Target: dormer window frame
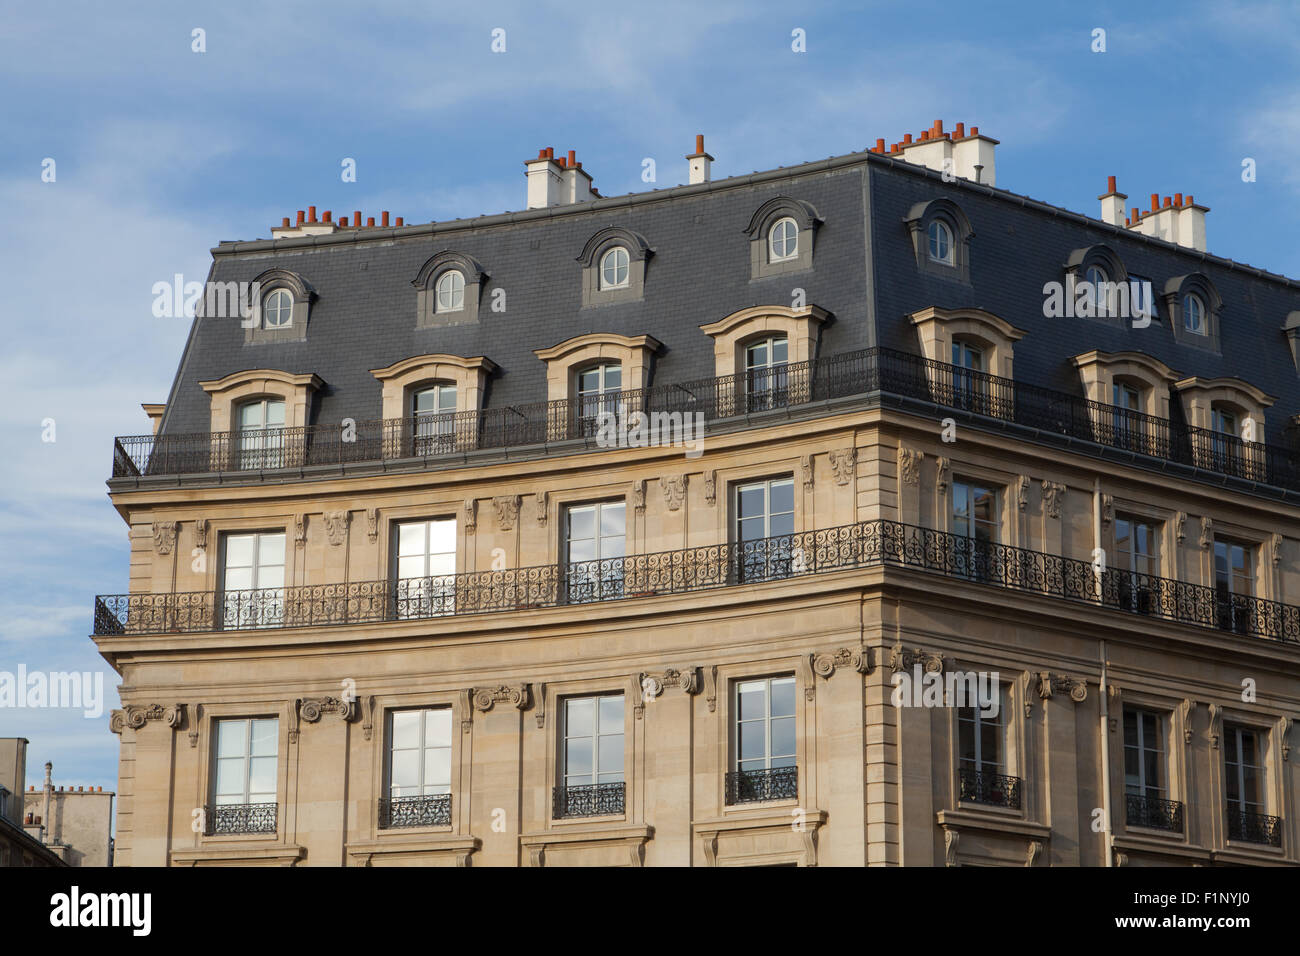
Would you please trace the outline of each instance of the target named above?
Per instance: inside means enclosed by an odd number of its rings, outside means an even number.
[[[246,316],[243,321],[245,345],[271,344],[302,341],[306,339],[310,316],[310,308],[316,296],[313,287],[299,274],[283,269],[272,269],[261,273],[249,284],[248,299],[243,304]],[[290,300],[287,320],[277,325],[269,325],[268,303],[275,299],[280,302],[286,294]],[[276,311],[277,318],[283,314],[283,306],[277,306]]]
[[[1170,318],[1170,326],[1175,339],[1180,344],[1194,346],[1217,354],[1221,352],[1220,331],[1220,315],[1223,305],[1223,300],[1207,276],[1202,273],[1192,273],[1170,278],[1165,284],[1163,295]],[[1196,332],[1188,326],[1187,304],[1192,296],[1203,308],[1202,329]]]
[[[1066,296],[1072,295],[1076,298],[1068,314],[1116,325],[1127,325],[1135,316],[1135,304],[1129,284],[1129,274],[1123,261],[1111,247],[1102,243],[1073,250],[1065,263],[1066,283]],[[1085,282],[1090,288],[1090,298],[1093,304],[1091,316],[1081,311],[1078,302],[1079,289]]]
[[[975,237],[969,219],[957,203],[946,197],[937,197],[931,200],[915,203],[902,220],[911,239],[918,272],[970,284],[970,242]],[[947,256],[938,258],[931,255],[932,226],[939,222],[947,231],[949,243]]]
[[[645,237],[629,229],[611,226],[598,231],[588,239],[577,259],[582,268],[582,309],[639,301],[643,300],[648,261],[655,254]],[[604,277],[606,258],[621,248],[627,254],[626,279],[622,283],[606,284]],[[614,279],[618,280],[618,269],[614,268]]]
[[[417,330],[450,327],[478,323],[482,291],[489,277],[481,264],[468,255],[452,250],[443,250],[425,261],[411,284],[417,290]],[[454,296],[449,296],[446,306],[442,301],[445,289],[444,284],[454,282],[447,277],[458,272],[462,281],[459,306],[454,305]]]
[[[814,249],[816,232],[823,221],[814,206],[806,201],[783,195],[766,200],[753,214],[744,231],[749,235],[751,256],[751,281],[812,270],[814,266]],[[777,254],[777,227],[788,222],[794,226],[793,246],[784,257]],[[782,228],[783,242],[789,242],[788,229]]]

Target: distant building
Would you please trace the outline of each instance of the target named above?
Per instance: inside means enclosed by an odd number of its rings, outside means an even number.
[[[54,787],[52,783],[52,763],[46,762],[43,788],[30,787],[24,797],[24,827],[28,833],[42,841],[68,865],[84,867],[106,867],[112,865],[112,828],[114,792],[104,792],[101,787]]]
[[[53,848],[45,846],[39,837],[28,832],[24,825],[24,803],[20,798],[25,777],[27,740],[20,738],[0,738],[0,867],[41,866],[57,866],[66,865],[64,860]]]

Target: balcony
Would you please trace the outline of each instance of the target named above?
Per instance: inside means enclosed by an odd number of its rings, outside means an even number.
[[[960,768],[958,772],[959,790],[959,801],[970,802],[1016,810],[1021,809],[1021,789],[1022,781],[1016,777],[964,768]]]
[[[1222,600],[1214,588],[1114,569],[1096,573],[1091,562],[981,541],[976,574],[972,574],[970,538],[881,519],[771,538],[630,556],[600,561],[459,574],[412,581],[367,581],[247,591],[144,593],[97,596],[94,613],[94,635],[132,635],[235,631],[432,619],[444,616],[537,609],[710,590],[847,570],[885,566],[918,570],[987,587],[1029,593],[1250,637],[1300,644],[1300,607],[1241,595],[1232,596],[1233,614],[1224,616]],[[574,591],[574,580],[592,583]]]
[[[729,772],[724,776],[725,804],[729,806],[736,804],[798,798],[797,766],[767,769]]]
[[[625,810],[625,782],[618,782],[567,787],[559,786],[553,788],[552,820],[623,814]]]
[[[1159,462],[1173,462],[1193,470],[1300,492],[1300,456],[1292,449],[1236,438],[1039,387],[884,348],[872,348],[782,366],[756,379],[750,373],[628,391],[601,397],[601,402],[623,414],[704,415],[706,421],[741,420],[830,400],[873,394],[921,401],[980,418],[1012,423],[1036,431],[1038,437],[1077,447],[1080,441],[1134,456],[1135,463],[1161,469]],[[319,425],[252,432],[190,433],[120,437],[115,440],[112,479],[189,476],[290,477],[316,467],[407,462],[416,467],[434,467],[472,452],[532,447],[542,451],[558,441],[595,441],[598,431],[589,399],[574,399],[411,418],[363,421],[346,430],[338,425]]]
[[[1230,809],[1227,813],[1227,829],[1228,839],[1281,848],[1282,843],[1282,820],[1278,817],[1250,811],[1234,811]]]
[[[205,808],[206,824],[205,835],[266,834],[275,834],[277,826],[278,803],[260,803],[258,804],[228,804],[210,805]]]
[[[1142,827],[1176,833],[1183,833],[1184,808],[1181,802],[1149,797],[1140,794],[1126,793],[1125,797],[1126,817],[1126,825],[1130,827]]]
[[[451,794],[437,794],[431,795],[380,799],[378,803],[378,825],[381,830],[411,827],[440,826],[449,826],[451,822]]]

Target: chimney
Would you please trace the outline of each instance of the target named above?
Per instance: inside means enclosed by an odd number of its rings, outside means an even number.
[[[956,124],[955,132],[945,132],[943,120],[936,120],[930,128],[922,132],[919,139],[914,140],[911,134],[904,134],[900,150],[889,151],[907,161],[941,172],[948,170],[956,177],[992,186],[996,184],[994,150],[999,141],[980,134],[977,126],[970,127],[968,134],[964,123]]]
[[[1177,193],[1172,197],[1162,197],[1157,193],[1151,193],[1150,197],[1151,209],[1144,214],[1138,212],[1127,226],[1131,230],[1144,235],[1153,236],[1203,253],[1207,249],[1205,217],[1210,208],[1195,204],[1193,196]]]
[[[581,163],[576,160],[576,150],[569,150],[567,156],[561,164],[562,187],[561,191],[562,201],[568,203],[584,202],[595,198],[595,193],[591,187],[592,179],[582,168]]]
[[[1107,181],[1107,192],[1098,197],[1101,202],[1101,217],[1102,221],[1118,226],[1123,225],[1126,215],[1126,195],[1118,192],[1116,176],[1110,175]]]
[[[704,134],[697,134],[694,153],[686,156],[689,162],[689,184],[697,184],[711,181],[711,164],[714,158],[704,150]]]
[[[38,817],[37,821],[38,825],[42,819],[49,819],[53,787],[52,782],[52,762],[47,761],[44,767],[44,776],[43,789],[44,793],[43,808],[43,813],[42,817]]]
[[[536,159],[525,161],[527,182],[527,209],[543,208],[561,204],[561,194],[563,182],[561,166],[554,160],[553,149],[548,147],[540,150]]]

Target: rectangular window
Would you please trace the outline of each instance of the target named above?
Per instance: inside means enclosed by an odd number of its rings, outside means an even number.
[[[1219,628],[1244,633],[1250,633],[1253,584],[1253,576],[1250,545],[1228,540],[1216,540],[1214,544],[1216,601]]]
[[[1123,713],[1126,816],[1127,825],[1179,832],[1183,829],[1182,804],[1169,800],[1165,743],[1166,721],[1163,715],[1140,709],[1125,708]]]
[[[759,411],[787,406],[789,398],[788,340],[784,335],[768,337],[747,346],[745,355],[747,411]]]
[[[1119,514],[1115,521],[1115,541],[1116,551],[1112,576],[1117,585],[1116,599],[1122,608],[1146,614],[1155,610],[1159,600],[1159,584],[1154,579],[1158,571],[1157,556],[1158,534],[1155,526],[1141,519]]]
[[[624,695],[612,695],[568,698],[563,701],[559,784],[555,793],[552,815],[556,818],[604,815],[624,812]]]
[[[251,628],[275,626],[282,623],[284,614],[285,532],[256,532],[223,535],[224,559],[222,583],[223,628]]]
[[[992,414],[988,380],[985,374],[985,353],[980,347],[955,339],[951,346],[953,385],[952,406],[980,414]]]
[[[1144,439],[1140,392],[1136,387],[1114,381],[1112,385],[1113,427],[1113,440],[1115,447],[1138,451],[1146,451]]]
[[[415,619],[456,613],[456,559],[457,541],[456,518],[445,518],[396,523],[395,540],[394,616],[398,619]]]
[[[999,687],[997,714],[991,716],[978,707],[958,707],[958,771],[961,800],[1020,809],[1020,780],[1006,774],[1007,697],[1004,689]]]
[[[1264,772],[1261,759],[1262,743],[1259,730],[1236,725],[1226,724],[1223,731],[1224,741],[1225,778],[1229,838],[1280,846],[1281,832],[1279,819],[1264,814]]]
[[[796,736],[795,713],[796,691],[794,676],[736,681],[733,708],[732,771],[727,778],[727,804],[797,797]]]
[[[457,388],[455,384],[439,384],[417,391],[412,398],[412,412],[414,423],[414,455],[423,456],[445,453],[455,449],[457,398]]]
[[[238,432],[237,443],[239,467],[245,469],[278,468],[285,466],[285,404],[282,400],[262,399],[245,403],[238,408]]]
[[[735,571],[739,583],[769,580],[790,576],[792,567],[794,520],[794,487],[792,478],[779,478],[740,485],[735,488],[735,532],[737,557]]]
[[[998,496],[995,490],[964,480],[958,479],[952,485],[952,526],[954,538],[955,573],[978,580],[991,578],[996,568],[996,544],[998,536]]]
[[[449,825],[451,818],[451,796],[452,711],[449,707],[389,712],[387,720],[388,756],[388,798],[380,806],[380,828],[440,825]]]
[[[623,596],[626,531],[625,501],[570,506],[565,509],[564,573],[566,599],[573,604],[619,598]]]
[[[215,771],[207,823],[209,834],[276,832],[277,791],[278,718],[253,718],[248,719],[224,719],[216,721]]]

